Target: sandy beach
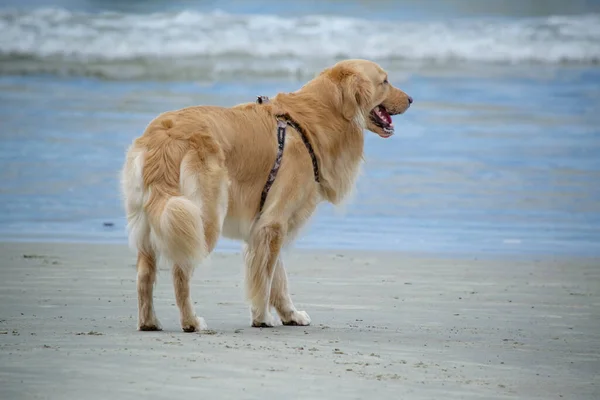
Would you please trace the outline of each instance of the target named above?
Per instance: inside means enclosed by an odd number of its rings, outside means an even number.
[[[313,323],[310,327],[251,328],[242,290],[241,254],[215,253],[210,263],[197,269],[192,288],[198,314],[206,319],[210,330],[200,335],[180,332],[169,271],[162,267],[155,293],[155,304],[164,332],[136,332],[135,256],[127,247],[118,245],[5,243],[0,246],[0,399],[39,399],[228,398],[232,399],[277,397],[312,399],[597,399],[600,393],[598,374],[600,370],[600,259],[514,259],[439,258],[378,252],[290,251],[286,259],[296,305],[310,313]]]

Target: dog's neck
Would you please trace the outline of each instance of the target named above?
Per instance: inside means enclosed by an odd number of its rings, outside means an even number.
[[[331,112],[339,109],[333,91],[327,93],[301,89],[295,93],[279,94],[272,100],[275,108],[286,112],[305,130],[308,137],[311,142],[318,160],[321,178],[320,191],[324,199],[334,204],[340,204],[351,191],[358,175],[360,163],[363,157],[364,141],[364,120],[361,115],[351,121],[347,121],[340,115],[332,115]]]

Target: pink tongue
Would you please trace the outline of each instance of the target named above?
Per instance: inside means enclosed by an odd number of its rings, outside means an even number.
[[[392,122],[391,117],[385,109],[381,107],[378,108],[380,114],[388,124]]]

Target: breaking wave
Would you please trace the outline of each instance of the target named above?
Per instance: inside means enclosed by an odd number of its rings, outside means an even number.
[[[560,16],[506,20],[466,19],[424,22],[378,21],[337,16],[322,16],[280,17],[272,15],[237,15],[217,11],[209,13],[189,11],[146,14],[72,12],[54,8],[23,11],[0,10],[0,74],[46,73],[103,77],[109,79],[208,79],[224,77],[294,77],[310,75],[333,61],[344,58],[366,58],[395,65],[439,65],[469,63],[502,64],[596,64],[600,62],[600,15]]]

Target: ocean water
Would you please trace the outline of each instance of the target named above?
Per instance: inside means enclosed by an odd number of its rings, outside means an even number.
[[[254,100],[255,96],[295,90],[322,69],[343,58],[367,58],[378,62],[389,72],[390,80],[416,99],[406,115],[394,117],[396,135],[386,140],[366,131],[365,165],[352,200],[341,211],[323,203],[295,245],[300,248],[389,250],[472,255],[600,255],[600,1],[523,1],[487,2],[463,0],[443,1],[201,1],[30,1],[26,3],[9,0],[0,4],[0,240],[126,242],[125,218],[120,198],[118,176],[126,148],[154,116],[164,111],[197,104],[229,105]],[[240,244],[224,239],[219,244],[220,251],[239,250]]]

